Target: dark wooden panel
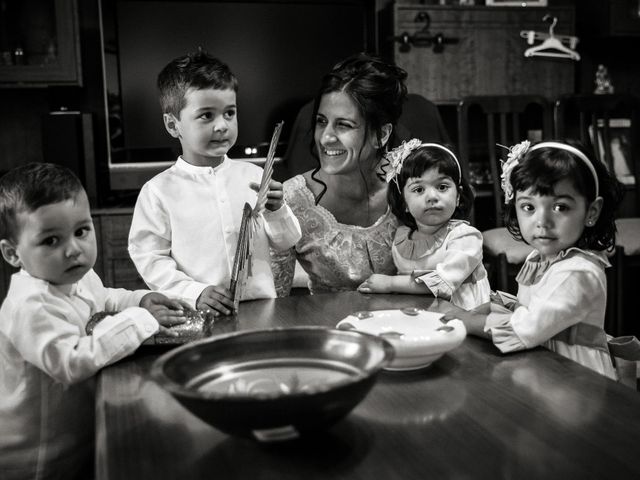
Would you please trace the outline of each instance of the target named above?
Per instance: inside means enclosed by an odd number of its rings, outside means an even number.
[[[413,35],[425,27],[425,21],[415,21],[419,13],[427,14],[430,19],[429,32],[433,35],[440,33],[446,38],[458,38],[458,43],[444,45],[444,51],[436,54],[431,47],[412,46],[409,52],[400,52],[400,45],[396,43],[394,52],[395,62],[409,72],[408,83],[409,91],[420,94],[437,103],[451,103],[464,96],[474,95],[523,94],[537,94],[553,99],[561,94],[574,92],[574,78],[575,62],[571,60],[543,57],[524,58],[524,52],[530,45],[519,35],[522,30],[548,31],[548,24],[541,20],[547,12],[558,18],[555,34],[568,35],[574,32],[574,10],[568,7],[550,8],[526,8],[450,7],[403,5],[395,5],[395,36],[406,32]]]
[[[130,210],[116,210],[111,212],[105,211],[93,215],[100,230],[99,251],[99,260],[101,272],[101,277],[105,286],[130,289],[146,289],[146,285],[139,275],[128,253],[128,237],[132,216]]]

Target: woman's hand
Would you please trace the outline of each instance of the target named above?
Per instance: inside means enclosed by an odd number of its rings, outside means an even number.
[[[172,336],[178,336],[177,332],[170,330],[170,327],[186,322],[185,311],[189,308],[188,304],[180,300],[175,299],[171,299],[160,293],[156,292],[152,292],[145,295],[141,300],[139,306],[149,311],[160,324],[160,332]]]
[[[271,179],[269,185],[266,202],[264,206],[271,211],[275,211],[281,208],[284,203],[283,196],[283,184],[275,180]],[[259,191],[259,183],[251,182],[249,186],[253,190],[257,192]]]
[[[204,289],[196,301],[196,309],[201,310],[211,310],[214,316],[225,315],[229,315],[233,312],[234,308],[233,298],[228,288],[210,285]]]

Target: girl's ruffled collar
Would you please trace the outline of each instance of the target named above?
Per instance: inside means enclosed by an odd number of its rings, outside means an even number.
[[[396,233],[394,241],[394,245],[398,253],[404,258],[410,260],[416,260],[434,252],[441,247],[451,230],[462,223],[467,224],[468,222],[461,220],[451,220],[444,225],[434,234],[428,238],[411,239],[412,230],[408,227],[404,226],[399,227]]]
[[[541,260],[539,252],[535,251],[530,254],[516,278],[518,284],[527,286],[537,283],[551,266],[556,263],[569,257],[576,255],[580,255],[584,256],[588,259],[597,264],[601,264],[603,268],[611,266],[604,252],[600,252],[581,249],[577,247],[571,247],[558,253],[554,258],[546,260]]]

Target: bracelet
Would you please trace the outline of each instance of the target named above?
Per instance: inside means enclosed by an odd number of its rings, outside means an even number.
[[[92,335],[95,326],[108,316],[116,314],[118,312],[111,312],[101,311],[103,312],[98,312],[91,316],[85,327],[85,331],[87,335]]]

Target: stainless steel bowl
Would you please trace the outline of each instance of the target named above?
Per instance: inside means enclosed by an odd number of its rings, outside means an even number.
[[[236,332],[192,342],[165,353],[153,363],[151,374],[155,381],[174,396],[183,406],[206,422],[226,433],[251,437],[264,441],[288,440],[315,430],[328,427],[347,415],[366,395],[374,384],[380,370],[392,361],[394,353],[392,345],[382,338],[365,333],[317,327],[296,327]]]

